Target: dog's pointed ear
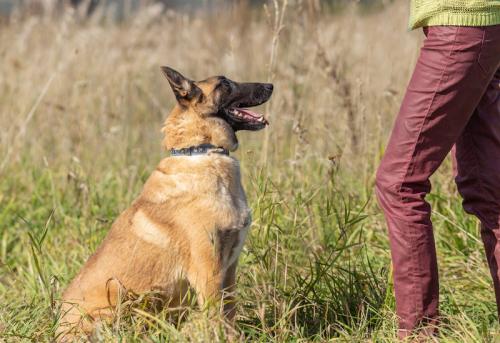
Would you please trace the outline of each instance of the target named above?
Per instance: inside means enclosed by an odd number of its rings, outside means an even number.
[[[181,74],[175,70],[171,68],[166,66],[162,66],[161,69],[163,73],[167,79],[175,95],[178,102],[182,104],[185,104],[198,97],[202,94],[201,89],[191,80],[185,77]]]

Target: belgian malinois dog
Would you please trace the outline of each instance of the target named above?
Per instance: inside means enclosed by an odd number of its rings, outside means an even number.
[[[167,118],[162,131],[166,134],[162,144],[171,152],[170,156],[162,160],[146,182],[141,194],[116,220],[104,241],[87,262],[63,294],[58,339],[65,340],[79,332],[90,333],[99,320],[112,317],[124,291],[138,294],[154,290],[159,291],[167,300],[168,304],[177,303],[182,296],[187,283],[194,290],[201,305],[211,302],[220,304],[227,319],[231,321],[235,314],[233,293],[235,288],[237,262],[251,221],[251,214],[241,182],[239,162],[228,154],[238,148],[238,141],[235,133],[239,130],[262,130],[268,123],[264,117],[248,109],[266,102],[273,92],[273,85],[266,83],[238,83],[220,75],[196,82],[167,67],[161,67],[178,101]]]

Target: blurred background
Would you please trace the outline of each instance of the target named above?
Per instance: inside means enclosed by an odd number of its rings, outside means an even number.
[[[388,123],[396,112],[400,96],[416,58],[420,35],[407,33],[407,6],[401,1],[376,0],[364,1],[332,0],[249,1],[103,0],[0,0],[3,15],[1,37],[3,102],[1,115],[11,128],[2,137],[2,147],[7,155],[2,164],[3,169],[29,147],[48,159],[93,153],[92,145],[103,147],[103,138],[124,142],[124,131],[136,138],[127,137],[126,143],[157,144],[159,131],[152,130],[168,112],[173,98],[157,70],[160,65],[167,64],[195,79],[202,79],[214,74],[224,74],[237,80],[265,80],[277,83],[277,92],[265,110],[271,118],[276,117],[274,129],[252,136],[247,145],[250,149],[263,145],[261,162],[276,158],[294,163],[312,158],[344,155],[348,165],[374,163],[379,155],[389,129]],[[30,136],[43,129],[49,129],[32,144],[14,137]],[[372,157],[367,161],[358,161],[359,155]],[[54,145],[52,134],[56,132],[59,144]],[[362,177],[368,182],[369,172]],[[114,147],[109,153],[117,155]]]
[[[76,7],[82,6],[87,15],[91,15],[98,7],[105,11],[111,8],[118,13],[121,18],[132,15],[141,8],[153,4],[161,4],[165,9],[170,8],[179,10],[196,11],[225,7],[235,3],[244,3],[251,6],[260,6],[266,3],[266,0],[162,0],[0,0],[0,10],[3,15],[9,15],[14,11],[24,11],[28,10],[32,13],[49,13],[60,12],[66,6]],[[350,3],[355,3],[366,8],[381,7],[393,1],[394,0],[306,0],[305,3],[317,8],[321,6],[329,8],[343,6]]]
[[[408,32],[408,1],[404,0],[243,0],[239,1],[207,0],[0,0],[0,341],[51,342],[59,316],[58,301],[62,290],[100,243],[117,215],[130,205],[159,161],[169,154],[162,149],[162,125],[176,101],[158,67],[168,64],[194,80],[222,74],[236,81],[272,81],[276,87],[271,101],[260,108],[271,124],[260,132],[239,132],[240,149],[234,154],[241,162],[243,180],[255,218],[240,261],[238,281],[239,299],[237,325],[241,341],[305,341],[393,342],[395,329],[390,260],[385,225],[373,194],[374,177],[407,83],[413,70],[423,36],[420,30]],[[493,295],[480,241],[478,223],[462,211],[448,160],[433,179],[433,192],[428,198],[433,205],[442,287],[443,342],[491,342],[499,340]],[[188,321],[174,322],[167,310],[151,311],[147,296],[126,302],[118,319],[101,332],[102,341],[179,341],[202,342],[224,340],[220,328],[191,312]]]

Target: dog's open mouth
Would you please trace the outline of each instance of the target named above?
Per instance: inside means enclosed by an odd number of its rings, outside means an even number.
[[[263,129],[267,125],[270,123],[265,119],[263,115],[250,110],[246,108],[240,108],[234,107],[224,111],[226,121],[230,124],[235,131],[240,130],[250,130],[255,131]]]
[[[233,83],[233,87],[228,98],[223,101],[223,105],[218,114],[230,124],[234,131],[245,130],[257,131],[262,129],[269,124],[264,116],[248,109],[261,105],[268,101],[273,92],[273,85],[269,83]]]

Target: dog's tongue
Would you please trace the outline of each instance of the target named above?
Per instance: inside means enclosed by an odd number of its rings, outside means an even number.
[[[248,109],[238,108],[238,111],[244,115],[245,119],[252,121],[255,121],[264,123],[266,125],[270,124],[269,123],[263,116],[259,114]]]

